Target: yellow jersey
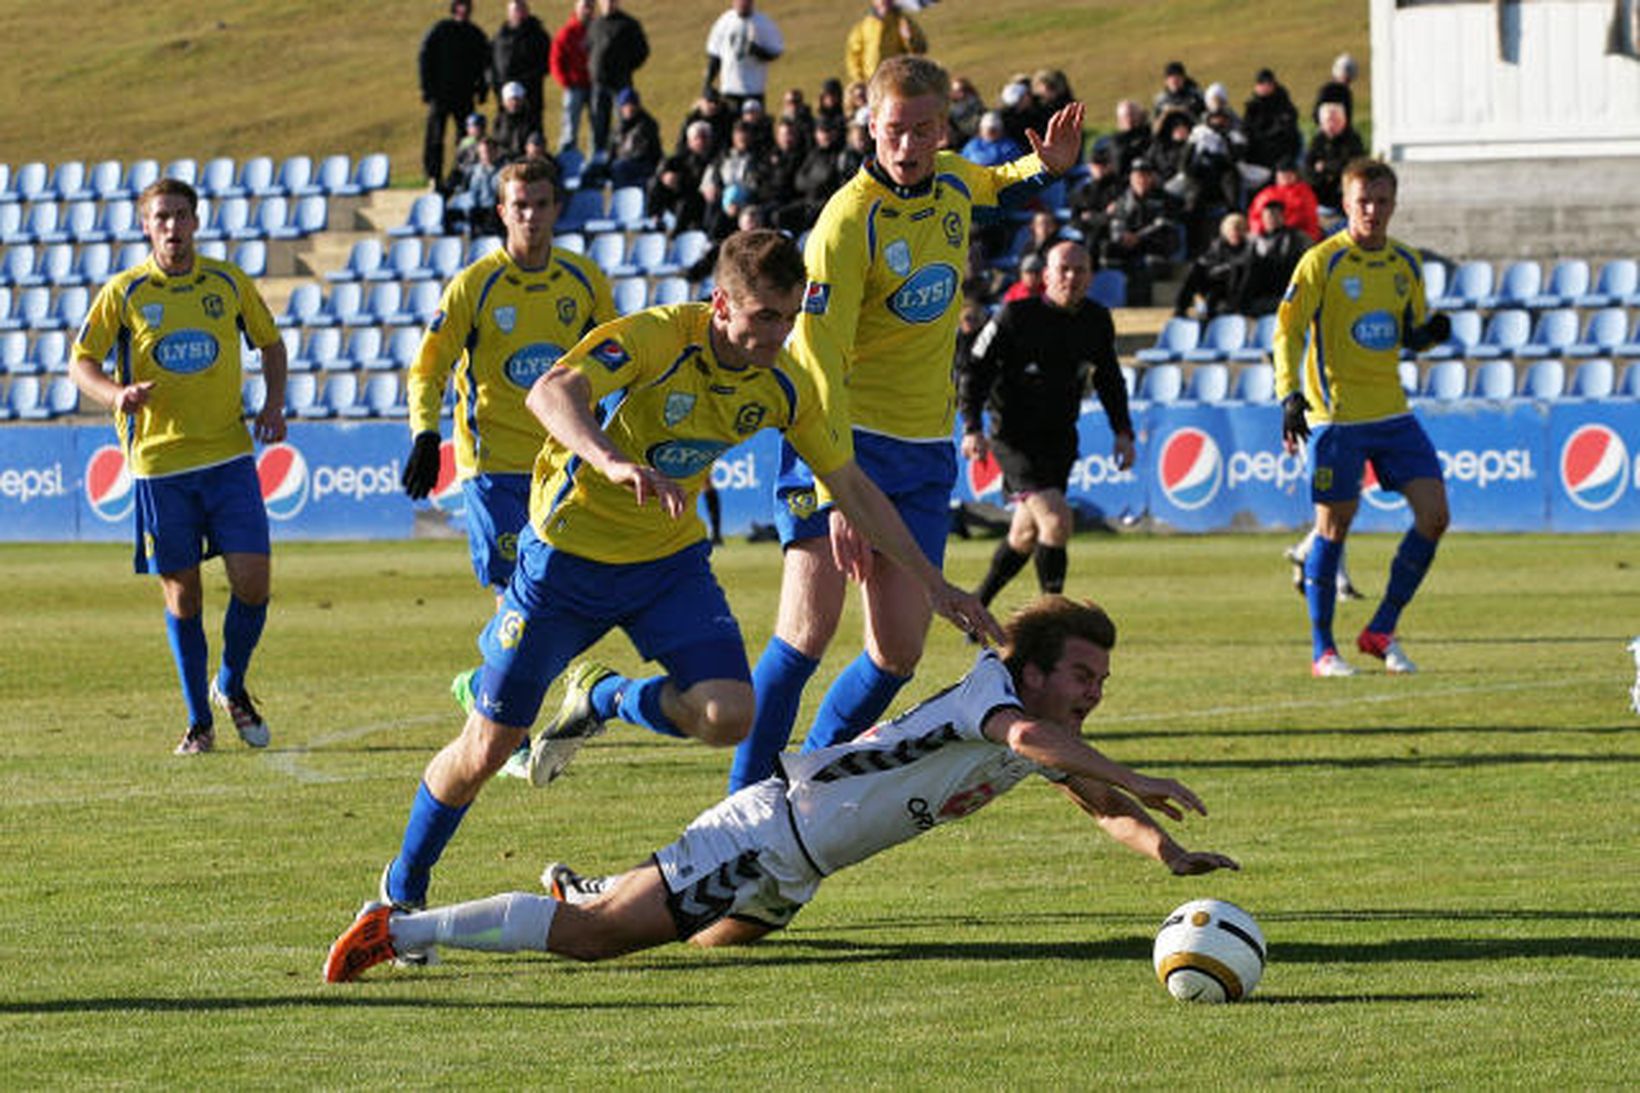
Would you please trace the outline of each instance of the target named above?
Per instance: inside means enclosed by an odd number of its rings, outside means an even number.
[[[408,375],[411,434],[438,430],[440,407],[453,365],[456,396],[454,450],[459,479],[467,479],[482,473],[529,473],[546,433],[523,402],[534,381],[595,326],[617,316],[608,280],[591,259],[554,247],[542,270],[524,270],[500,247],[452,277]]]
[[[250,278],[230,263],[196,255],[191,272],[176,276],[165,273],[151,258],[114,276],[100,289],[75,339],[73,357],[102,361],[114,350],[115,378],[121,384],[153,382],[148,402],[132,415],[116,411],[115,423],[132,475],[145,478],[161,477],[220,464],[253,451],[241,404],[241,335],[259,349],[280,340],[275,321]]]
[[[591,384],[591,402],[606,434],[623,454],[676,480],[690,498],[684,515],[674,521],[653,500],[640,507],[631,492],[592,470],[550,435],[535,461],[530,519],[538,536],[556,548],[603,563],[643,562],[672,554],[706,537],[693,503],[717,456],[766,427],[781,430],[817,474],[831,473],[853,457],[848,430],[833,428],[811,379],[783,349],[772,368],[729,368],[718,360],[710,341],[711,304],[692,303],[644,310],[596,329],[558,363],[579,370]]]
[[[1312,424],[1373,421],[1410,412],[1397,370],[1405,329],[1425,322],[1427,308],[1421,264],[1411,250],[1391,238],[1381,250],[1365,250],[1354,243],[1346,231],[1340,231],[1308,250],[1297,265],[1278,311],[1274,352],[1278,399],[1301,390],[1310,405],[1309,420]]]
[[[810,281],[791,345],[798,362],[813,372],[832,417],[859,429],[907,440],[950,439],[953,429],[955,398],[953,358],[974,207],[997,206],[1011,188],[1038,189],[1049,177],[1034,153],[995,168],[980,167],[950,152],[939,152],[931,179],[916,187],[897,187],[869,163],[829,199],[807,241],[805,260]]]

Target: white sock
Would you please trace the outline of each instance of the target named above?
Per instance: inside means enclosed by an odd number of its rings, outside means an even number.
[[[400,952],[422,950],[434,945],[498,952],[512,952],[524,949],[546,951],[548,933],[558,905],[551,897],[515,892],[421,912],[392,915],[389,929],[395,946]]]

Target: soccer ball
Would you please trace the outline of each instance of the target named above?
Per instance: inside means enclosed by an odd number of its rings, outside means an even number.
[[[1166,918],[1156,936],[1152,959],[1158,979],[1175,998],[1186,1001],[1216,1003],[1240,1001],[1252,993],[1263,973],[1267,949],[1261,932],[1251,915],[1228,901],[1201,899],[1182,904]]]

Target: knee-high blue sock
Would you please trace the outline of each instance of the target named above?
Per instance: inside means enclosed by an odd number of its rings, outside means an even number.
[[[469,806],[454,807],[440,802],[423,782],[419,784],[402,839],[401,848],[389,871],[388,882],[388,896],[396,903],[419,905],[425,903],[431,870],[459,826]]]
[[[685,735],[664,712],[661,701],[662,690],[669,677],[657,676],[640,679],[613,675],[605,677],[595,685],[589,698],[594,712],[602,720],[615,718],[666,736],[682,739]]]
[[[1312,628],[1313,659],[1317,659],[1327,650],[1336,648],[1332,627],[1337,594],[1336,575],[1343,544],[1318,535],[1305,561],[1305,591]]]
[[[820,663],[776,636],[772,636],[753,671],[753,684],[757,699],[754,725],[748,737],[737,746],[729,777],[728,788],[730,793],[768,777],[773,773],[776,758],[789,742],[804,687]]]
[[[201,616],[179,618],[167,612],[166,617],[167,634],[189,718],[190,726],[211,726],[213,721],[208,692],[208,646]]]
[[[1409,529],[1404,536],[1391,563],[1389,579],[1384,596],[1368,628],[1375,632],[1393,634],[1401,612],[1413,596],[1433,561],[1437,547],[1437,541],[1425,538],[1414,529]]]
[[[801,749],[805,752],[850,740],[873,725],[888,707],[897,693],[912,678],[892,675],[874,663],[868,653],[862,652],[837,678],[827,693]]]
[[[267,604],[249,605],[235,597],[230,597],[223,623],[223,649],[221,666],[217,678],[218,687],[226,694],[233,695],[244,689],[245,677],[252,654],[258,643],[267,618]]]

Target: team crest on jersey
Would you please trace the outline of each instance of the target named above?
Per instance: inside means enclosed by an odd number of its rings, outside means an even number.
[[[510,334],[515,330],[517,320],[516,307],[511,305],[496,307],[493,313],[495,323],[503,334]]]
[[[663,420],[668,427],[675,427],[688,417],[696,402],[697,396],[691,393],[681,392],[675,392],[668,394],[663,407]]]
[[[802,309],[804,313],[815,315],[824,315],[828,309],[831,286],[825,283],[811,281],[806,288]]]
[[[961,247],[963,234],[961,217],[954,211],[948,211],[942,219],[942,227],[948,245],[955,248]]]
[[[142,306],[140,312],[144,323],[151,328],[158,328],[163,325],[164,309],[162,304],[155,303]]]
[[[201,298],[201,305],[207,316],[213,319],[220,319],[224,313],[225,307],[223,299],[219,294],[210,293]]]
[[[611,338],[607,338],[591,350],[590,356],[611,371],[616,371],[630,361],[630,356],[617,340]]]
[[[735,427],[737,433],[743,436],[748,436],[758,431],[761,427],[767,412],[767,408],[759,403],[748,403],[741,406],[736,414]]]
[[[889,268],[896,274],[903,277],[909,274],[911,267],[911,254],[909,245],[904,239],[898,239],[888,244],[884,252],[885,261]]]
[[[567,326],[573,325],[577,312],[577,302],[571,297],[560,297],[556,303],[558,319],[561,323]]]
[[[508,610],[500,619],[497,625],[497,641],[502,649],[514,649],[519,645],[526,625],[526,620],[522,613],[515,610]]]
[[[816,512],[818,505],[815,491],[811,489],[802,489],[792,491],[783,497],[788,510],[795,519],[802,520],[811,516]]]
[[[1345,276],[1340,283],[1345,294],[1353,301],[1360,301],[1363,291],[1363,284],[1360,276]]]

